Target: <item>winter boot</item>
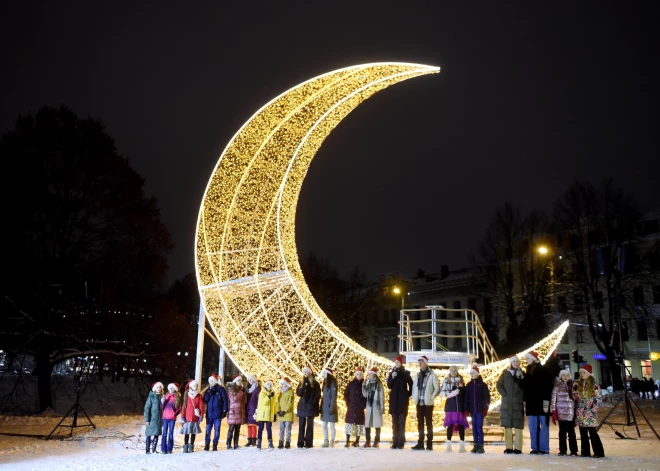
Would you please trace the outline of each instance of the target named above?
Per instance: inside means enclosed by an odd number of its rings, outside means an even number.
[[[269,439],[268,442],[268,448],[270,449],[274,449],[274,447],[272,439]]]
[[[379,441],[376,441],[374,442],[372,447],[375,448],[379,448]]]
[[[433,446],[432,442],[428,441],[430,442],[427,442],[426,450],[428,451],[432,451],[433,450]]]
[[[188,444],[184,444],[183,447],[183,453],[188,453],[188,449],[189,445]]]
[[[329,447],[329,443],[328,439],[324,439],[323,444],[320,446],[323,448],[327,448]]]
[[[261,449],[261,445],[262,441],[263,440],[259,439],[258,438],[256,446],[258,450],[259,449],[260,450]]]
[[[329,446],[331,447],[329,448],[334,448],[335,444],[335,440],[331,440]]]
[[[290,447],[290,441],[286,441],[284,448],[287,449],[291,448]]]
[[[212,451],[218,451],[218,443],[216,443],[214,442],[212,447]]]
[[[234,440],[233,444],[234,448],[234,449],[238,449],[240,448],[238,444],[238,437],[235,437]],[[253,440],[255,440],[254,438]]]
[[[465,453],[466,451],[466,450],[465,446],[464,441],[460,441],[459,444],[459,448],[458,452],[461,453]]]
[[[359,447],[359,442],[360,438],[361,437],[357,436],[355,441],[352,445],[352,447]]]
[[[445,452],[451,452],[452,450],[452,442],[449,440],[447,440],[446,443],[446,447]]]
[[[205,442],[204,451],[209,451],[210,447],[210,442],[208,441]]]
[[[365,448],[371,448],[371,444],[369,439],[367,439],[363,446]]]
[[[485,453],[484,446],[484,444],[479,444],[476,453],[481,454]]]
[[[151,438],[152,437],[148,436],[146,438],[146,454],[150,454],[151,452]]]
[[[158,436],[156,436],[152,442],[152,453],[155,454],[156,454],[157,447],[158,441]]]
[[[244,446],[245,448],[253,446],[253,439],[248,437],[247,442]]]
[[[345,448],[349,448],[350,444],[350,435],[347,434],[346,437],[346,442],[344,446]]]
[[[424,445],[422,441],[418,441],[418,443],[410,449],[415,450],[424,450]]]
[[[278,445],[278,449],[283,449],[284,445],[282,440],[279,440]]]
[[[190,443],[188,448],[188,452],[191,453],[195,452],[194,451],[194,443]]]
[[[234,425],[229,425],[228,431],[227,434],[226,446],[227,450],[231,450],[232,449],[231,442],[233,434],[234,429]]]
[[[477,453],[479,449],[479,444],[475,443],[474,443],[473,449],[469,452],[473,453]]]

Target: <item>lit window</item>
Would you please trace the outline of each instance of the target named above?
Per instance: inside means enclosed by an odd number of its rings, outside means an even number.
[[[642,376],[646,377],[650,377],[651,375],[651,360],[641,360],[641,372]]]

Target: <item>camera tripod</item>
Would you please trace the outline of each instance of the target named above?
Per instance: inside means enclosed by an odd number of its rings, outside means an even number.
[[[96,427],[89,417],[80,403],[80,387],[81,377],[77,373],[74,377],[74,381],[76,385],[76,400],[74,404],[46,438],[49,439],[59,437],[64,438],[54,433],[60,428],[69,429],[67,438],[72,437],[75,429],[80,428],[90,428],[95,429]],[[85,417],[87,423],[81,424],[78,423],[80,413]],[[71,424],[63,424],[69,418],[71,418]]]

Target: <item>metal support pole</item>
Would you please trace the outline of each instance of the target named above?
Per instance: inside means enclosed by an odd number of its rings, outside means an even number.
[[[206,319],[203,304],[200,300],[199,318],[198,323],[198,334],[196,356],[195,379],[201,387],[202,372],[202,365],[204,349],[205,325]]]
[[[435,308],[432,308],[432,352],[435,353],[436,351],[436,335],[437,331],[436,324],[436,312],[437,312]]]
[[[225,362],[225,352],[224,348],[220,347],[219,352],[218,374],[220,378],[223,385],[224,385]]]

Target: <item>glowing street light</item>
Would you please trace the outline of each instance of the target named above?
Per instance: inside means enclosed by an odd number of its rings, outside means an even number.
[[[401,292],[400,288],[395,286],[393,289],[393,293],[398,295],[402,293]]]
[[[400,287],[395,286],[394,288],[393,286],[392,292],[397,295],[401,295],[401,310],[405,309],[404,308],[404,303],[405,297],[403,292]]]
[[[538,250],[539,254],[544,255],[546,255],[548,252],[548,248],[545,246],[541,246],[537,248],[539,249]]]

